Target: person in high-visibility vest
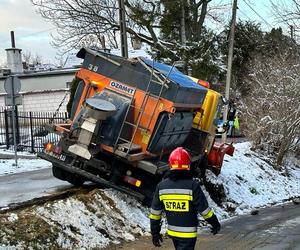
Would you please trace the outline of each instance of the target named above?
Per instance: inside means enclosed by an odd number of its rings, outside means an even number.
[[[235,116],[234,120],[234,124],[232,125],[234,125],[234,129],[239,130],[239,123],[238,116]]]
[[[198,213],[212,226],[211,231],[213,234],[217,234],[220,230],[221,226],[216,216],[213,211],[209,206],[206,198],[198,182],[194,180],[190,168],[190,164],[191,162],[189,153],[181,147],[174,150],[169,156],[170,172],[167,178],[163,180],[157,185],[153,198],[149,217],[151,226],[152,241],[155,246],[161,246],[162,241],[162,237],[160,233],[161,229],[161,219],[162,211],[165,211],[168,225],[167,233],[172,239],[176,250],[194,250],[197,238]]]

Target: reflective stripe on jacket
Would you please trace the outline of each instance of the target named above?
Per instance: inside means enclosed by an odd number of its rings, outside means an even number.
[[[156,188],[153,198],[150,214],[151,223],[157,223],[161,218],[162,211],[165,211],[168,224],[168,228],[167,232],[170,236],[182,238],[193,238],[197,237],[197,231],[198,221],[197,214],[200,213],[205,219],[210,218],[213,214],[212,210],[208,206],[207,200],[201,188],[199,183],[191,178],[189,179],[184,179],[172,180],[168,178],[159,183]]]

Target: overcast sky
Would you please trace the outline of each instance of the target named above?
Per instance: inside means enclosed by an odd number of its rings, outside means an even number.
[[[15,30],[16,46],[17,48],[21,48],[24,52],[30,51],[33,55],[37,54],[42,56],[44,62],[54,61],[56,52],[55,51],[50,44],[51,37],[50,36],[50,29],[53,29],[50,23],[45,21],[39,14],[35,12],[35,8],[31,4],[30,0],[0,0],[0,63],[6,62],[6,56],[5,49],[11,47],[10,36],[10,31]]]
[[[10,31],[14,29],[16,40],[16,47],[22,49],[24,53],[30,51],[33,55],[37,54],[42,56],[43,62],[55,62],[56,54],[56,50],[50,45],[51,38],[50,33],[55,31],[54,27],[37,13],[35,7],[31,4],[30,0],[0,0],[0,64],[6,62],[6,56],[5,49],[11,47],[10,36]],[[273,21],[270,16],[270,12],[268,6],[268,0],[247,0],[251,5],[261,16],[260,17],[252,10],[247,6],[243,0],[239,0],[238,18],[243,19],[251,19],[262,23],[262,27],[266,30],[271,29],[264,21],[265,20],[273,26]],[[224,2],[228,3],[232,2],[229,0],[224,0]],[[229,13],[228,17],[230,17],[230,8]]]

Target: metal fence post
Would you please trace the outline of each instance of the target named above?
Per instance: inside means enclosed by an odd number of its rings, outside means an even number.
[[[16,143],[19,144],[20,142],[20,133],[19,118],[19,114],[18,107],[16,104],[15,109],[15,121],[16,137]]]
[[[67,112],[59,112],[53,120],[53,114],[48,112],[20,112],[16,109],[14,113],[12,109],[5,109],[0,112],[0,123],[3,124],[3,137],[5,141],[6,147],[8,149],[12,148],[11,146],[13,145],[12,140],[13,119],[15,119],[16,135],[18,143],[17,144],[19,149],[25,150],[33,153],[41,151],[43,148],[43,143],[46,142],[51,141],[55,143],[59,141],[59,136],[53,133],[48,133],[45,129],[45,125],[49,119],[54,123],[64,123],[68,116]],[[1,121],[2,117],[5,118],[3,122]],[[1,134],[0,137],[1,140]]]
[[[9,135],[9,127],[8,116],[8,112],[5,108],[4,113],[5,129],[6,145],[6,149],[9,149],[10,145],[9,144],[9,138],[10,140]]]
[[[32,116],[32,112],[29,112],[29,116],[30,120],[29,119],[30,124],[30,128],[31,142],[31,153],[34,153],[35,151],[34,145],[33,130]]]

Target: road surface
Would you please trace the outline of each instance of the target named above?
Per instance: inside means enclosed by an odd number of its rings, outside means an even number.
[[[47,168],[49,169],[45,169],[15,174],[0,176],[0,209],[6,207],[10,204],[15,203],[19,203],[44,196],[51,195],[52,193],[61,191],[69,189],[72,185],[53,177],[51,168]]]
[[[233,219],[223,224],[221,232],[218,235],[212,236],[209,231],[200,232],[197,243],[196,249],[207,250],[213,249],[244,250],[252,249],[259,250],[281,250],[285,249],[294,250],[300,250],[300,205],[286,204],[284,205],[262,209],[258,215],[248,215]],[[121,245],[107,247],[107,250],[138,250],[143,249],[170,250],[174,248],[170,239],[166,238],[165,239],[162,247],[156,248],[152,246],[150,238],[144,238],[134,242]]]

